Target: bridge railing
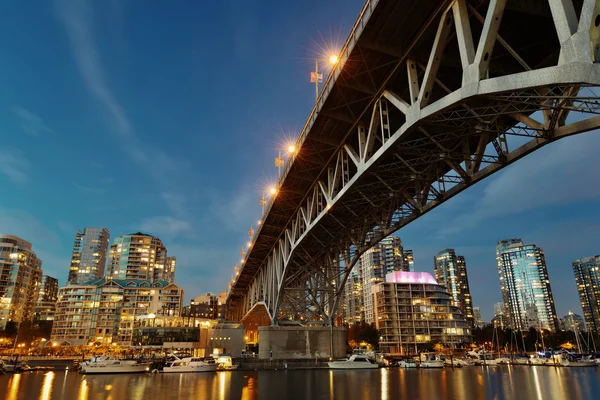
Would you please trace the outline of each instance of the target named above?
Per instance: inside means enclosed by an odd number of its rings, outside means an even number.
[[[362,9],[346,41],[339,54],[339,62],[328,76],[315,104],[312,109],[296,141],[295,147],[299,152],[306,138],[313,126],[320,111],[332,89],[339,74],[350,55],[357,41],[379,0],[367,0]],[[283,170],[277,181],[277,190],[281,188],[291,168],[296,157],[297,152],[286,159]],[[243,259],[240,271],[235,278],[232,289],[236,286],[237,281],[252,250],[252,247]],[[273,205],[275,198],[271,198],[268,202],[264,213],[261,218],[263,222]],[[257,228],[251,240],[254,242],[259,235],[262,228],[262,223]]]

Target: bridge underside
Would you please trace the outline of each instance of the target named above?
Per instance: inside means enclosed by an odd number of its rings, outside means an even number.
[[[259,303],[263,308],[262,323],[290,320],[306,323],[333,323],[348,276],[361,255],[374,244],[470,186],[545,145],[562,138],[600,127],[600,107],[597,87],[600,83],[600,1],[545,0],[407,1],[378,0],[367,2],[342,54],[342,66],[331,74],[300,138],[298,156],[285,166],[276,200],[272,201],[227,301],[233,319],[249,318]]]

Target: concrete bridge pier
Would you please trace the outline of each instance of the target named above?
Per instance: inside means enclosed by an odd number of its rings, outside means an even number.
[[[281,359],[300,359],[329,358],[331,353],[331,347],[333,344],[333,359],[345,357],[346,353],[346,327],[316,326],[262,326],[258,328],[259,336],[259,359]]]

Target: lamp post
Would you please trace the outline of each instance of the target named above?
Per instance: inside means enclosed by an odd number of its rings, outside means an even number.
[[[316,96],[315,101],[317,101],[319,96],[319,83],[323,83],[323,73],[319,73],[319,59],[315,59],[315,71],[310,74],[311,79],[311,83],[315,83],[315,94]],[[328,63],[333,66],[339,63],[339,56],[336,54],[331,54],[327,59]]]

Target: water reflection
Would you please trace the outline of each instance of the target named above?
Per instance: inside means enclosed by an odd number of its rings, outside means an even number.
[[[182,398],[264,400],[287,398],[312,399],[342,399],[346,400],[414,398],[451,399],[464,398],[483,399],[490,398],[505,399],[509,398],[538,399],[561,398],[572,400],[600,398],[600,369],[587,369],[543,367],[500,367],[472,367],[459,369],[433,370],[401,369],[355,370],[237,371],[200,374],[157,374],[84,376],[71,372],[39,372],[0,376],[0,400],[62,399],[67,400],[110,399],[177,399]]]
[[[39,399],[42,400],[48,400],[51,398],[52,390],[52,386],[55,374],[54,372],[49,372],[45,374],[43,383],[42,392],[40,395]]]
[[[6,399],[9,400],[16,400],[19,388],[20,378],[21,380],[21,374],[15,374],[11,376],[9,383],[9,390],[7,391],[7,395]]]

